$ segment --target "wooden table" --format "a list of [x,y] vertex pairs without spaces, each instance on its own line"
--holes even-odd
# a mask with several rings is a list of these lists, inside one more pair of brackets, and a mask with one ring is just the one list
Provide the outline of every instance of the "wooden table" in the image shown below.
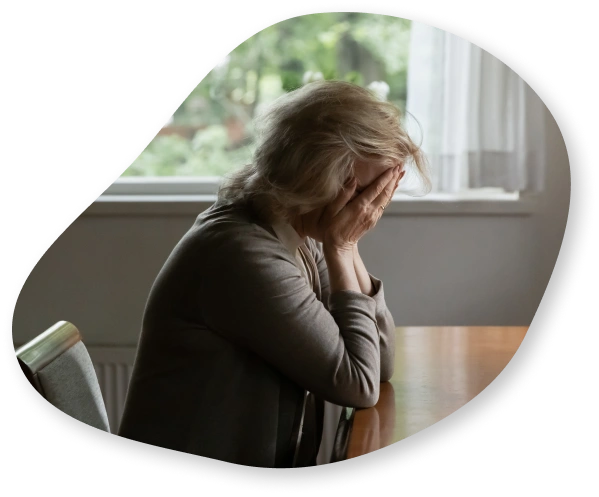
[[437,422],[466,404],[491,383],[509,362],[520,345],[527,331],[528,327],[399,327],[396,331],[396,354],[394,375],[391,381],[382,384],[378,403],[373,408],[363,409],[344,408],[338,427],[332,461],[355,457],[371,452],[399,441]]

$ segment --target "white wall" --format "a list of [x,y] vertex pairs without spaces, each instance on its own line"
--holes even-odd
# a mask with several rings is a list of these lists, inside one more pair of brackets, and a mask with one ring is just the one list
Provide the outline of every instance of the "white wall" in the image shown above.
[[[567,154],[560,131],[548,112],[547,187],[532,214],[423,214],[385,215],[375,230],[360,243],[360,250],[369,271],[384,280],[387,301],[398,325],[530,325],[551,274],[559,249],[566,223],[570,186]],[[95,212],[81,215],[49,249],[33,270],[22,290],[14,314],[13,337],[16,344],[23,344],[58,320],[69,320],[79,327],[88,345],[136,345],[144,305],[152,282],[171,250],[194,221],[196,215],[182,214],[99,215]]]

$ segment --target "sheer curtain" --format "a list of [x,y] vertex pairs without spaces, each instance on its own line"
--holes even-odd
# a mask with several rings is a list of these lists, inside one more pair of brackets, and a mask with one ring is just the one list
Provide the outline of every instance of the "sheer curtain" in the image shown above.
[[411,135],[422,147],[427,156],[431,169],[434,191],[456,193],[475,188],[492,187],[510,191],[539,191],[543,189],[545,143],[544,118],[545,106],[533,90],[511,69],[489,53],[461,38],[428,25],[413,22],[411,35],[406,108],[409,113],[406,117],[406,125]]

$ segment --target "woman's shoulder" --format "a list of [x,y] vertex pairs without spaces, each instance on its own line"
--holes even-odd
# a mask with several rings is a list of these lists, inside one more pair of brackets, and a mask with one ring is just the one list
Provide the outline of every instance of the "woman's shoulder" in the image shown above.
[[193,225],[184,237],[187,241],[200,246],[205,250],[210,250],[216,257],[220,254],[229,255],[233,252],[241,253],[250,251],[255,252],[265,249],[271,252],[278,252],[284,249],[271,226],[257,219],[254,212],[247,204],[239,203],[233,203],[219,200],[197,217]]

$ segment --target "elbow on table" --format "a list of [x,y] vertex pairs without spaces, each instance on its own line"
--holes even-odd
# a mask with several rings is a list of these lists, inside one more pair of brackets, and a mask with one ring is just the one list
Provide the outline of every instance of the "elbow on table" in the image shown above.
[[380,377],[381,375],[380,364],[376,364],[372,367],[363,368],[359,362],[355,362],[350,368],[340,369],[331,378],[332,381],[328,384],[327,388],[329,399],[325,399],[335,404],[346,407],[357,408],[367,408],[372,407],[378,402],[380,390]]
[[360,389],[360,390],[347,397],[342,404],[346,407],[359,408],[369,408],[375,406],[378,401],[380,392],[380,383],[377,382],[369,388]]
[[391,363],[386,367],[382,367],[381,369],[380,380],[381,383],[390,381],[393,376],[394,372],[394,365],[395,364]]
[[377,387],[376,391],[369,394],[360,396],[356,401],[353,406],[348,407],[363,408],[368,408],[373,407],[377,404],[379,397],[379,390]]

